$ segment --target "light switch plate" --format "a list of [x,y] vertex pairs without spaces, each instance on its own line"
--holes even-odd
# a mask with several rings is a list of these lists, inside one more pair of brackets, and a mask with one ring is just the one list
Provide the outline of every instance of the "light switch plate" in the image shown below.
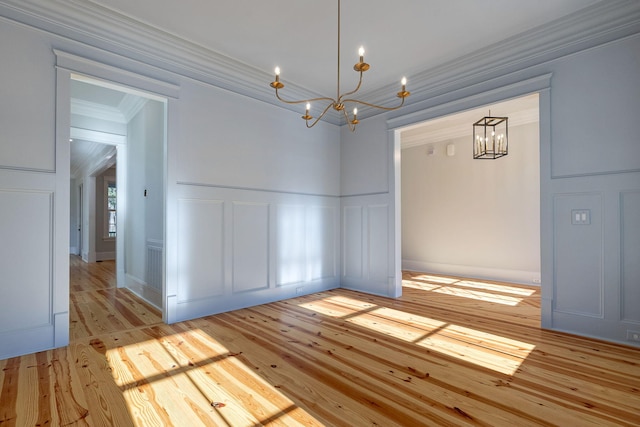
[[572,225],[587,225],[591,224],[590,213],[590,209],[575,209],[571,211],[571,221]]

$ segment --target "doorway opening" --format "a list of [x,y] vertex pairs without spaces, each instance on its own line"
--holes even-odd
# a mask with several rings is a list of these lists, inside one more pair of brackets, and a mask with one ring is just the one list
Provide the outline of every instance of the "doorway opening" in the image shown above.
[[71,193],[78,197],[71,197],[70,253],[79,255],[85,263],[116,260],[116,286],[128,288],[161,310],[163,306],[165,173],[166,169],[166,99],[116,84],[78,74],[71,74],[70,91],[70,132],[71,140],[70,159]]
[[[540,174],[539,95],[536,93],[429,120],[400,130],[401,174],[401,251],[402,269],[448,275],[534,285],[541,283],[540,236]],[[509,116],[509,155],[493,160],[476,160],[472,154],[472,123],[489,114],[489,109],[492,116]]]

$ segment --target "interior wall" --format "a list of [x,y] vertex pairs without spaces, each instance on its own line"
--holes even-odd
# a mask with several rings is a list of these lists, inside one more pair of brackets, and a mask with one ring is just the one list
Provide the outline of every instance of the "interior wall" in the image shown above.
[[385,296],[395,297],[401,294],[399,278],[396,274],[395,256],[397,243],[395,239],[395,177],[393,173],[394,151],[394,143],[385,121],[373,118],[361,120],[357,132],[351,133],[346,126],[342,128],[340,160],[342,178],[341,183],[342,196],[340,205],[342,220],[342,257],[341,286],[347,288]]
[[[51,46],[46,35],[0,18],[0,55],[3,64],[0,68],[0,91],[2,98],[0,105],[0,210],[0,301],[0,359],[66,344],[68,337],[68,270],[63,263],[69,256],[69,201],[70,182],[68,166],[64,171],[64,159],[68,159],[68,135],[65,146],[56,145],[55,85],[56,74]],[[59,118],[63,122],[69,119],[62,114]]]
[[144,106],[129,122],[127,126],[127,211],[124,237],[126,286],[158,307],[162,307],[162,290],[164,230],[164,180],[165,160],[164,156],[165,134],[165,110],[164,103],[156,100],[147,100]]
[[[0,257],[2,300],[0,315],[0,359],[68,344],[68,289],[70,181],[69,175],[70,81],[72,71],[168,97],[165,222],[165,320],[171,322],[333,288],[339,286],[340,240],[340,132],[337,126],[321,123],[309,132],[296,113],[235,94],[158,67],[148,66],[124,46],[118,48],[135,60],[0,17],[0,54],[7,65],[0,68],[0,86],[4,101],[0,107],[0,204],[0,230],[4,251]],[[81,178],[86,189],[92,177]]]
[[339,128],[321,122],[310,133],[297,114],[252,99],[236,96],[217,88],[186,79],[180,85],[180,104],[175,118],[180,127],[180,141],[169,139],[169,182],[167,206],[167,321],[171,322],[333,288],[339,286],[340,175],[339,164]]
[[[539,123],[534,123],[509,127],[509,155],[495,160],[473,160],[470,125],[468,136],[445,141],[433,142],[425,140],[425,144],[402,149],[402,264],[404,269],[529,284],[540,283],[540,194]],[[447,146],[454,146],[454,156],[447,156]]]
[[[640,144],[634,118],[640,116],[640,60],[636,54],[640,49],[640,35],[636,34],[554,60],[511,70],[507,73],[495,70],[486,75],[449,83],[446,88],[436,89],[433,97],[409,106],[402,112],[384,114],[368,119],[367,126],[396,129],[432,118],[535,92],[540,93],[540,201],[542,316],[543,327],[639,346],[633,339],[634,331],[640,331],[640,313],[632,299],[639,294],[640,280],[636,266],[640,248],[635,225],[640,219],[636,204],[640,191]],[[360,174],[367,170],[373,183],[387,175],[389,184],[371,188],[351,174],[353,184],[376,194],[372,203],[384,203],[395,179],[387,170],[389,158],[372,157],[369,152],[378,152],[389,146],[388,135],[381,131],[368,137],[367,144],[360,143],[360,136],[343,133],[343,167],[355,168]],[[586,211],[589,217],[588,223],[574,223],[574,211]],[[345,239],[357,240],[357,232],[350,237],[350,223],[344,222]],[[353,256],[349,265],[342,265],[346,271],[358,263],[358,258]],[[387,230],[392,240],[396,239],[397,229],[391,226]],[[390,246],[388,250],[390,254],[396,250]],[[361,290],[368,291],[365,283]]]

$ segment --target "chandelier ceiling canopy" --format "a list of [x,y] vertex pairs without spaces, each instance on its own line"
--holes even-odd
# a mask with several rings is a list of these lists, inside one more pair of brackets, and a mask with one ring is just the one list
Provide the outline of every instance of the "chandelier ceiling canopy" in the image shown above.
[[[389,111],[398,109],[404,105],[405,99],[411,94],[406,89],[407,80],[404,76],[401,81],[401,89],[396,95],[400,100],[399,104],[391,107],[369,103],[356,98],[352,97],[361,87],[363,78],[363,73],[370,69],[370,65],[364,61],[364,49],[361,45],[359,49],[359,60],[353,67],[354,71],[359,74],[358,82],[355,88],[348,92],[341,93],[340,80],[340,38],[341,18],[340,13],[342,1],[338,0],[337,27],[337,73],[336,94],[336,98],[326,97],[321,97],[298,100],[288,100],[281,97],[279,91],[285,87],[280,78],[281,71],[279,67],[275,67],[275,80],[269,84],[275,91],[276,97],[281,101],[288,104],[306,104],[305,109],[305,113],[302,117],[305,121],[307,127],[310,128],[317,124],[331,108],[343,114],[349,129],[353,132],[359,122],[357,117],[358,111],[357,106],[361,105]],[[311,115],[311,103],[320,102],[326,103],[320,115],[315,118]],[[353,106],[351,117],[347,111],[347,106]]]

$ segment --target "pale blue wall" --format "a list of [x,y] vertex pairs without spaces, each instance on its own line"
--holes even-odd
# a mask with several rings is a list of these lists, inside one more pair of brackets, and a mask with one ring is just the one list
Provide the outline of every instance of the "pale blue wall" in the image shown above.
[[[0,196],[3,204],[0,232],[4,250],[2,254],[0,282],[0,359],[66,344],[68,337],[68,281],[62,272],[68,272],[69,223],[69,197],[68,100],[70,70],[168,96],[167,153],[167,181],[162,189],[167,194],[165,239],[166,259],[166,321],[174,321],[332,288],[339,286],[340,128],[322,123],[310,133],[295,113],[155,67],[22,25],[0,16],[0,54],[3,65],[0,69],[0,91],[3,101],[0,107]],[[73,55],[97,61],[76,60]],[[57,115],[56,101],[62,104]]]
[[[410,106],[403,113],[383,114],[362,122],[361,128],[377,129],[375,133],[342,133],[342,167],[344,172],[342,188],[352,193],[379,193],[358,204],[363,208],[373,205],[387,205],[392,197],[393,177],[388,171],[391,147],[385,129],[399,127],[443,114],[475,107],[506,97],[521,95],[518,90],[508,88],[521,82],[549,80],[548,88],[541,91],[541,255],[544,327],[631,344],[627,339],[627,330],[640,330],[640,312],[637,301],[640,290],[640,240],[637,226],[640,222],[638,203],[640,191],[640,135],[637,124],[640,111],[640,35],[635,35],[554,60],[504,74],[494,73],[489,80],[477,78],[449,85],[449,92]],[[343,271],[358,270],[361,259],[367,255],[366,241],[355,242],[362,236],[349,228],[363,226],[355,221],[345,225],[344,247],[364,247],[359,258],[352,252],[345,253]],[[575,209],[590,209],[591,225],[571,225],[571,211]],[[361,282],[360,290],[380,292],[380,285]],[[546,83],[525,83],[523,88],[542,86]],[[397,235],[390,226],[384,239]]]

